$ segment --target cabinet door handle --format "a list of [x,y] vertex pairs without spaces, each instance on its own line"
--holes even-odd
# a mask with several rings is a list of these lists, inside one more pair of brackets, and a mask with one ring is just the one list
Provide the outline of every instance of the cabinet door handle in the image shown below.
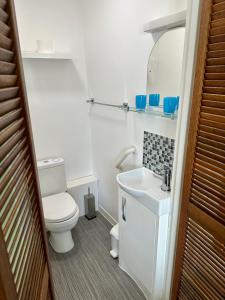
[[125,215],[126,207],[126,198],[122,197],[122,218],[126,223],[126,213]]

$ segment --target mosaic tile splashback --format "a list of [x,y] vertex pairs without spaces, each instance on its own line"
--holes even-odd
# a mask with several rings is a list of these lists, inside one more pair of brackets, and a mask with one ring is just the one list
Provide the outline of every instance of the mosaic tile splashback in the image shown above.
[[172,170],[173,165],[175,140],[170,138],[155,134],[144,131],[143,156],[143,166],[144,166],[149,169],[160,175],[163,175],[164,171],[164,169],[169,167]]

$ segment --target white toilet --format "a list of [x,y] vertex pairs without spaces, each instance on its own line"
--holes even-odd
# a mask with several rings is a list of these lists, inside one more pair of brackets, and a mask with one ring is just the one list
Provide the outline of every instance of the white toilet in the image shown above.
[[37,162],[42,197],[42,201],[45,221],[46,228],[50,233],[49,241],[52,247],[56,252],[61,253],[65,253],[71,250],[74,246],[74,242],[71,233],[71,229],[74,228],[77,223],[79,216],[79,209],[75,201],[71,195],[66,192],[66,182],[64,160],[61,158],[52,158]]

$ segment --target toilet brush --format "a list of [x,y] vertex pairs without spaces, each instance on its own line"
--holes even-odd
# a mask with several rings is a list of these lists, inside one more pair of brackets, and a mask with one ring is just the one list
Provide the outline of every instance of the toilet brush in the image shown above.
[[91,193],[90,192],[90,188],[88,188],[88,194],[84,196],[85,210],[85,217],[89,220],[94,219],[92,218],[96,218],[95,203],[95,196]]

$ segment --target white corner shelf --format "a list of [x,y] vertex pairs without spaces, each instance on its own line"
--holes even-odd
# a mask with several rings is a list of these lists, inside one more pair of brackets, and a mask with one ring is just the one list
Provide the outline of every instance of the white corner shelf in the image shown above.
[[25,59],[46,59],[63,60],[68,60],[72,59],[72,55],[69,53],[63,53],[58,52],[48,53],[42,53],[34,52],[22,51],[22,58]]
[[185,26],[186,22],[186,15],[187,11],[185,10],[184,10],[177,13],[169,15],[156,19],[153,20],[144,25],[144,32],[151,33],[161,32],[164,31],[177,27]]

